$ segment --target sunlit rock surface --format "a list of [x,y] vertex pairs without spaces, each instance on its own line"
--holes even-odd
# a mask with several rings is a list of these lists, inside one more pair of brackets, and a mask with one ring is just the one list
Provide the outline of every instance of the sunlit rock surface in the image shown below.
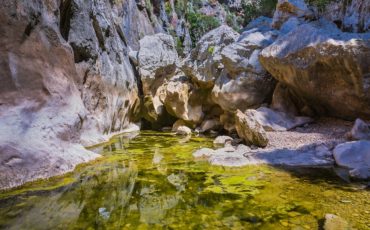
[[193,81],[197,83],[203,88],[212,88],[216,79],[217,79],[220,74],[222,69],[221,62],[221,52],[224,47],[236,41],[239,36],[239,34],[229,27],[225,25],[223,25],[211,31],[202,37],[190,54],[185,58],[182,68],[186,75],[192,78]]
[[281,37],[271,45],[263,50],[260,56],[260,60],[263,66],[279,81],[283,83],[287,86],[319,115],[328,115],[341,118],[350,119],[354,119],[360,117],[368,117],[370,113],[370,100],[368,76],[369,70],[370,42],[369,44],[370,33],[364,34],[343,33],[328,21],[321,20],[314,22],[301,25],[287,34]]

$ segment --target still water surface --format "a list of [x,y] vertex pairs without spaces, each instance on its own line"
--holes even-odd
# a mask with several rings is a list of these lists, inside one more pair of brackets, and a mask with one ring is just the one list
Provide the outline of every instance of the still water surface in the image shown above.
[[142,132],[136,135],[130,134],[116,137],[108,144],[93,149],[104,156],[97,161],[78,167],[74,172],[53,179],[35,182],[14,190],[0,193],[0,229],[218,229],[319,229],[325,214],[332,213],[343,217],[358,229],[370,229],[370,191],[357,184],[346,183],[329,170],[310,169],[290,170],[265,166],[258,166],[238,168],[229,168],[212,166],[202,161],[194,160],[191,153],[201,147],[212,147],[212,139],[205,137],[196,137],[190,138],[177,137],[167,133]]

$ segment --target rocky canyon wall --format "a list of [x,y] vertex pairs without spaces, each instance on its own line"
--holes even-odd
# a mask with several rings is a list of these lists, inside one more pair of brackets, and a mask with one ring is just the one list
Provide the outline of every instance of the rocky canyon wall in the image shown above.
[[31,180],[48,177],[72,170],[77,164],[95,159],[98,155],[83,148],[83,146],[96,144],[107,139],[110,134],[121,131],[138,121],[137,113],[140,106],[138,80],[128,55],[129,51],[138,47],[138,41],[146,35],[163,31],[160,20],[154,11],[134,0],[120,1],[96,0],[92,1],[74,0],[38,0],[34,1],[22,0],[3,0],[0,5],[0,90],[0,187],[4,188],[16,186]]

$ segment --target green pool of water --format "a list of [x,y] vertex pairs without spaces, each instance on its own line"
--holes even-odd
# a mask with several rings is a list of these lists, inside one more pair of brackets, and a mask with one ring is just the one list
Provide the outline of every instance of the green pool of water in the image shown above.
[[63,176],[28,184],[15,190],[0,193],[0,229],[298,229],[319,229],[325,214],[332,213],[341,216],[358,229],[370,229],[370,192],[359,185],[349,184],[341,180],[329,170],[310,169],[297,171],[265,166],[258,166],[239,168],[229,168],[212,166],[203,161],[194,160],[191,154],[195,149],[212,146],[212,140],[204,137],[183,138],[164,133],[143,132],[135,137],[122,135],[113,139],[110,143],[95,149],[104,155],[98,161],[79,167],[72,173]]

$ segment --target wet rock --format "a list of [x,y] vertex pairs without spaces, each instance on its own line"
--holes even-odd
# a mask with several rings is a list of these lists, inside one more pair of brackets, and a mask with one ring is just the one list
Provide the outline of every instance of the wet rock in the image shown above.
[[225,25],[223,25],[211,31],[205,35],[198,41],[197,45],[192,51],[186,58],[183,63],[182,68],[186,75],[191,77],[193,81],[200,85],[200,87],[205,88],[212,88],[216,79],[217,79],[220,74],[223,67],[221,64],[221,56],[220,54],[223,48],[229,44],[233,43],[239,36],[239,34],[229,27]]
[[233,138],[228,136],[218,136],[213,142],[214,145],[219,146],[225,146],[227,144],[231,144],[233,142]]
[[360,179],[370,179],[370,141],[362,141],[357,141],[344,143],[336,146],[333,152],[336,163],[340,166],[350,169],[350,174],[354,177]]
[[355,123],[350,133],[351,138],[354,140],[370,140],[370,125],[360,119],[356,119]]
[[268,139],[265,131],[263,128],[255,118],[252,112],[247,110],[245,114],[238,110],[235,115],[235,126],[238,134],[240,138],[243,138],[247,144],[252,145],[263,147],[267,146],[268,142]]
[[325,217],[324,230],[344,230],[351,229],[351,228],[348,222],[342,218],[333,214],[326,214]]
[[186,124],[183,120],[179,120],[175,122],[172,128],[172,132],[174,132],[178,135],[191,135],[192,133],[192,131]]
[[[370,114],[370,93],[368,80],[369,68],[370,43],[369,42],[370,34],[356,34],[342,33],[336,26],[325,20],[304,24],[298,27],[286,35],[281,36],[278,40],[261,52],[260,59],[263,66],[278,80],[286,86],[317,114],[322,115],[328,115],[340,118],[353,119],[360,117],[368,117]],[[350,80],[347,76],[351,76]]]
[[256,110],[248,110],[248,114],[249,114],[254,117],[252,118],[257,121],[265,130],[266,131],[287,131],[296,127],[302,126],[313,121],[313,119],[309,117],[296,117],[282,112],[278,112],[271,109],[264,107],[262,107]]

